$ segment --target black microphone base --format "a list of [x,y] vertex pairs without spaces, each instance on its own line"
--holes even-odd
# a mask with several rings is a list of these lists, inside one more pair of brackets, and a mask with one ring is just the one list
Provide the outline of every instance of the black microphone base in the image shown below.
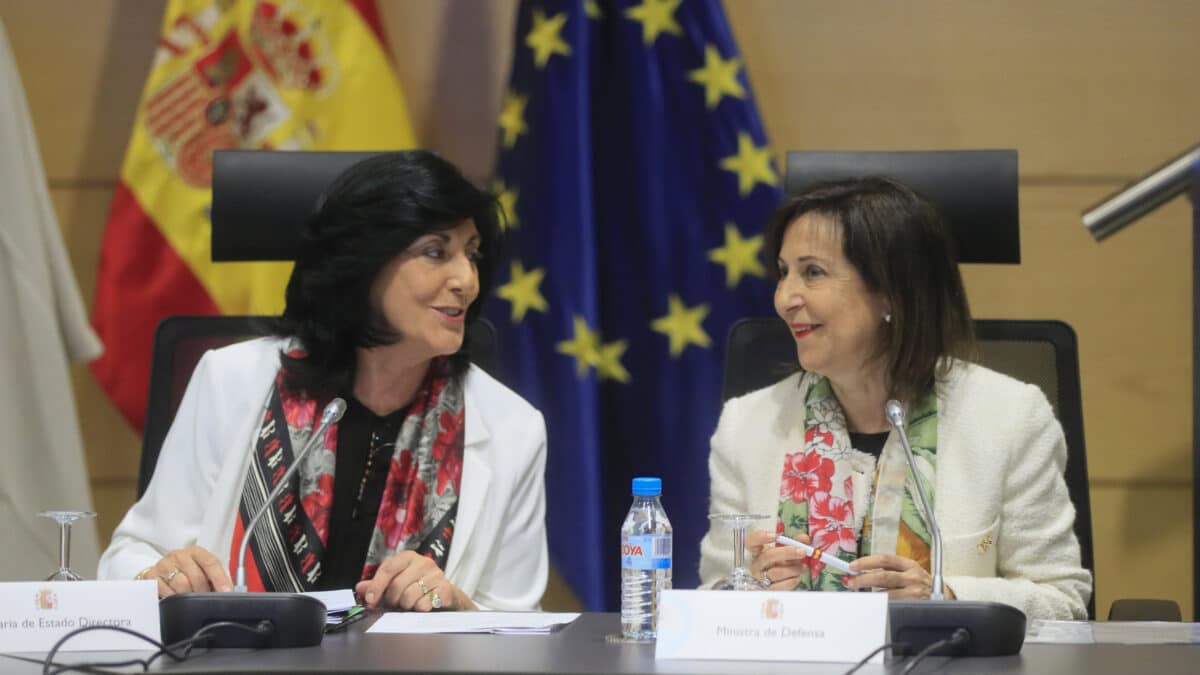
[[282,593],[186,593],[160,599],[160,626],[163,643],[168,645],[191,637],[202,628],[213,623],[228,621],[254,628],[265,622],[272,629],[261,635],[231,627],[214,628],[210,639],[196,645],[221,648],[255,648],[315,646],[321,643],[326,621],[326,607],[322,602],[302,594]]
[[1018,654],[1022,647],[1026,629],[1026,615],[1014,607],[1000,603],[981,601],[969,601],[891,600],[889,604],[889,626],[891,641],[905,644],[892,650],[895,655],[911,655],[940,640],[947,639],[959,628],[965,629],[971,638],[963,644],[939,648],[932,655],[947,656],[1005,656]]

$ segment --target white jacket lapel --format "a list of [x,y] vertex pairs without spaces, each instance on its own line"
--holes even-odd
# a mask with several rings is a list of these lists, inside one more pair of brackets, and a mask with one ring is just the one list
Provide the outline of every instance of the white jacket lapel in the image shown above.
[[445,572],[447,576],[454,576],[465,552],[469,548],[471,536],[486,502],[492,474],[487,445],[490,434],[479,411],[480,402],[472,396],[469,387],[466,391],[465,410],[464,455],[460,496],[454,532]]

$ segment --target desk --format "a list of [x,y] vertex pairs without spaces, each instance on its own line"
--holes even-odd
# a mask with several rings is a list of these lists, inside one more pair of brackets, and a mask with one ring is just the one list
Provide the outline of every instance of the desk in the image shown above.
[[[327,635],[320,647],[284,650],[217,650],[199,654],[181,665],[157,660],[150,672],[192,673],[261,672],[317,673],[418,672],[449,673],[545,673],[577,675],[663,673],[795,675],[844,673],[849,664],[688,661],[654,661],[654,644],[608,644],[605,636],[619,631],[619,616],[614,613],[587,613],[562,631],[548,636],[434,635],[366,635],[365,630],[374,618],[360,622],[343,633]],[[1200,672],[1200,645],[1125,646],[1115,645],[1057,645],[1029,644],[1019,656],[987,659],[930,659],[915,672],[940,675],[964,673],[1085,673],[1096,675],[1136,673],[1177,674]],[[0,673],[41,673],[40,667],[0,656]],[[898,673],[904,660],[890,667],[867,665],[859,673]],[[62,662],[98,660],[99,654],[67,653]],[[107,653],[101,657],[117,661],[124,653]]]

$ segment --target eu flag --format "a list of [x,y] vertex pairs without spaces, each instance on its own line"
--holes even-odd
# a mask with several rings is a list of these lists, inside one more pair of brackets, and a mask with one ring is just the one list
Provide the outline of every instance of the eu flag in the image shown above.
[[497,297],[487,310],[499,329],[508,381],[545,414],[549,438],[547,478],[549,541],[552,561],[589,610],[614,609],[619,605],[619,527],[630,502],[630,477],[644,475],[663,477],[664,505],[675,529],[674,586],[696,587],[699,542],[707,527],[708,442],[719,415],[722,354],[727,326],[742,316],[772,313],[772,293],[760,255],[764,220],[780,199],[779,180],[736,45],[718,0],[620,0],[613,2],[532,0],[519,7],[511,78],[499,122],[500,159],[495,186],[510,219],[506,249],[510,267],[499,271]]

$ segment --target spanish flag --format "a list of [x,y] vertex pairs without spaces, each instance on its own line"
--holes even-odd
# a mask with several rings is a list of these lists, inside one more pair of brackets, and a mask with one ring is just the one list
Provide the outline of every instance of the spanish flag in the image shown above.
[[139,106],[105,230],[92,320],[105,345],[104,356],[91,364],[95,376],[136,430],[143,427],[154,328],[161,319],[172,314],[279,314],[290,263],[212,263],[210,212],[213,151],[225,149],[387,150],[413,147],[414,140],[402,92],[392,68],[375,0],[172,0],[166,9],[160,41]]

